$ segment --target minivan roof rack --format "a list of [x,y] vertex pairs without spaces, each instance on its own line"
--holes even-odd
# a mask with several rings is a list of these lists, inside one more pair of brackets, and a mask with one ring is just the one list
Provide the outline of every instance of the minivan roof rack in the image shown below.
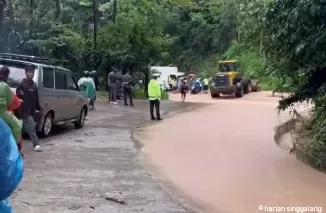
[[49,65],[55,65],[54,61],[51,60],[47,58],[43,58],[34,56],[22,55],[18,54],[6,53],[0,53],[0,59],[5,59],[18,60],[22,60],[24,61],[37,63]]

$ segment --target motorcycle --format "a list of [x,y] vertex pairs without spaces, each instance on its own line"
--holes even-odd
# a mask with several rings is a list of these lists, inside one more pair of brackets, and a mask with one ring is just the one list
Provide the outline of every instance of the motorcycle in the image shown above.
[[201,92],[203,88],[201,83],[198,81],[197,81],[192,85],[190,93],[193,94],[197,94]]

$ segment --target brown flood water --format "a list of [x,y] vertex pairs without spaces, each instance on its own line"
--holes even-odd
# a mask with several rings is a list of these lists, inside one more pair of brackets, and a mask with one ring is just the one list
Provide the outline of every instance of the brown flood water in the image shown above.
[[[208,95],[196,95],[187,97],[187,101],[214,103],[198,110],[178,115],[168,119],[157,125],[145,127],[146,134],[143,141],[144,145],[142,150],[148,157],[148,162],[158,174],[173,185],[178,194],[189,198],[201,207],[201,212],[216,213],[294,212],[295,209],[282,209],[282,207],[322,207],[326,213],[326,175],[319,172],[299,162],[292,156],[275,145],[273,138],[273,128],[280,123],[280,117],[276,116],[276,99],[266,97],[258,93],[247,95],[244,99],[227,99],[211,100]],[[264,205],[263,211],[258,209],[258,205]],[[319,212],[318,209],[311,211],[307,208],[307,212]],[[172,96],[172,99],[178,100],[180,96]],[[266,207],[280,207],[272,210]]]

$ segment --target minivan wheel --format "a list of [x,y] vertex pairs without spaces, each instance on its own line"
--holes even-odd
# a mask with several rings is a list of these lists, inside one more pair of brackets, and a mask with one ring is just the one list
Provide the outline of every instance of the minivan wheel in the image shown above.
[[86,116],[86,112],[85,108],[83,108],[80,113],[78,117],[78,118],[74,124],[75,124],[75,128],[78,129],[79,129],[83,128],[85,121]]
[[51,132],[52,128],[53,121],[53,117],[51,113],[48,113],[44,119],[43,125],[41,130],[40,135],[43,138],[45,138],[49,136]]

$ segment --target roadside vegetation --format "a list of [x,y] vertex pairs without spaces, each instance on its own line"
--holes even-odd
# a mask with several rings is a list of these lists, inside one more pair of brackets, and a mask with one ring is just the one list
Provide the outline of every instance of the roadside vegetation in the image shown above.
[[[136,99],[147,99],[146,95],[145,94],[145,90],[143,89],[134,89],[133,92],[133,97]],[[97,92],[97,99],[104,103],[108,102],[108,92],[104,90],[102,90]],[[161,100],[169,100],[169,94],[166,92],[162,92]]]
[[[0,51],[41,55],[56,59],[57,63],[70,69],[78,74],[86,68],[84,57],[94,49],[103,55],[103,61],[98,69],[104,86],[106,74],[110,67],[117,66],[122,69],[129,68],[138,76],[148,79],[148,66],[178,66],[181,72],[196,73],[200,76],[212,76],[217,70],[217,59],[238,59],[244,67],[247,76],[261,80],[262,88],[282,92],[293,92],[291,96],[281,101],[279,106],[281,110],[290,107],[295,103],[300,103],[311,100],[315,105],[314,116],[307,130],[312,142],[306,150],[325,159],[326,153],[326,109],[325,90],[326,72],[325,68],[326,46],[326,10],[323,1],[298,0],[172,0],[151,1],[147,0],[58,0],[53,1],[37,0],[0,0]],[[96,48],[93,44],[93,2],[95,4],[98,27]],[[139,90],[135,96],[141,95]]]

